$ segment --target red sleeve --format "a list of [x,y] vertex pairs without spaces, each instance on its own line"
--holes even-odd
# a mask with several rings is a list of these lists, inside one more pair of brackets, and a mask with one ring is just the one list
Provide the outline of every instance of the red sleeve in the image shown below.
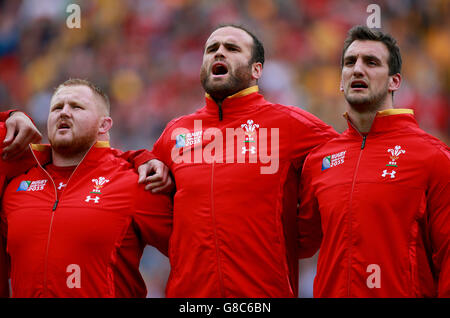
[[5,122],[9,117],[12,112],[19,111],[25,114],[33,123],[35,126],[35,124],[32,118],[25,113],[19,110],[13,109],[14,110],[9,110],[5,112],[0,112],[0,122]]
[[25,152],[18,160],[9,161],[5,161],[1,158],[3,145],[2,141],[4,140],[6,133],[6,128],[4,123],[0,121],[0,176],[5,176],[9,179],[23,173],[24,172],[36,164],[36,163],[30,149]]
[[132,165],[135,170],[142,164],[152,159],[157,159],[157,157],[151,152],[145,149],[140,150],[123,152],[120,150],[112,148],[113,154],[114,152],[116,156],[121,158],[127,161]]
[[[156,158],[164,163],[171,170],[173,162],[172,156],[172,152],[174,148],[175,144],[175,133],[177,129],[174,125],[184,117],[180,117],[174,119],[167,124],[166,127],[161,135],[158,139],[154,144],[152,151]],[[174,135],[172,138],[172,133]]]
[[430,235],[432,247],[432,260],[435,271],[438,277],[438,297],[450,297],[450,205],[450,157],[448,147],[439,152],[432,167],[433,171],[430,177],[430,183],[427,195],[427,209],[429,213],[428,228]]
[[146,162],[153,159],[157,159],[161,161],[170,168],[172,161],[170,157],[170,152],[165,151],[165,146],[170,144],[170,134],[167,132],[171,129],[168,129],[180,118],[176,118],[169,122],[161,135],[155,143],[153,147],[152,152],[144,149],[136,151],[128,151],[124,153],[120,151],[119,156],[127,161],[132,164],[135,170],[141,165]]
[[296,107],[289,107],[291,111],[290,114],[294,120],[291,129],[291,143],[290,141],[293,162],[296,169],[300,169],[302,167],[304,160],[310,151],[316,147],[338,136],[338,133],[331,127],[315,116],[303,110]]
[[135,194],[135,206],[134,221],[144,242],[157,248],[163,255],[168,255],[168,250],[169,240],[172,230],[172,226],[173,210],[171,198],[169,196],[162,194],[153,194],[145,191],[143,186],[139,185]]
[[301,176],[301,179],[299,189],[299,201],[300,201],[298,217],[299,247],[299,258],[306,258],[311,257],[316,253],[320,246],[322,240],[321,219],[317,201],[312,184],[312,173],[310,157],[308,156],[305,162]]
[[11,112],[16,111],[14,110],[10,110],[5,112],[0,112],[0,122],[4,122],[8,119]]

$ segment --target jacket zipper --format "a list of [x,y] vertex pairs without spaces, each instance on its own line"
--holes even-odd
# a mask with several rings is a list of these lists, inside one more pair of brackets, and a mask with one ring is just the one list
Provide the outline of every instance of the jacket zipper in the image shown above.
[[[52,207],[51,216],[48,234],[47,239],[46,249],[44,259],[44,267],[43,290],[43,295],[45,298],[47,293],[48,267],[48,257],[50,244],[50,240],[52,231],[54,216],[56,210],[59,202],[61,198],[58,198],[58,195],[55,182],[47,170],[46,171],[37,158],[32,149],[30,150],[33,156],[41,170],[46,174],[53,184],[55,196],[55,201]],[[91,149],[95,144],[86,152],[86,153],[74,170],[67,181],[66,188],[75,172]]]
[[48,266],[48,262],[47,258],[48,258],[50,239],[51,235],[54,216],[55,211],[59,202],[58,197],[56,186],[53,179],[49,173],[45,170],[37,158],[32,149],[31,150],[31,154],[32,152],[33,156],[41,170],[47,175],[48,179],[52,182],[54,190],[55,197],[55,201],[52,207],[50,223],[49,228],[45,253],[44,260],[44,266],[43,289],[43,297],[47,297],[47,278]]
[[347,297],[350,297],[351,275],[351,263],[352,257],[351,255],[353,242],[352,241],[352,213],[353,195],[358,171],[363,151],[365,147],[367,135],[362,135],[360,134],[363,139],[362,140],[361,146],[353,178],[350,197],[349,204],[348,228],[349,230],[349,239],[348,262],[348,274],[347,293]]
[[51,178],[49,174],[47,173],[54,186],[55,195],[56,199],[52,209],[50,222],[48,235],[47,240],[46,250],[44,260],[44,269],[43,290],[43,296],[47,298],[47,282],[48,262],[48,256],[51,236],[54,217],[55,212],[58,202],[58,197],[55,183],[54,182]]
[[224,285],[223,281],[223,277],[220,258],[220,251],[218,243],[217,227],[216,220],[214,205],[214,173],[215,159],[215,155],[214,153],[213,163],[212,161],[211,180],[211,213],[213,222],[214,236],[215,245],[217,262],[218,271],[219,279],[219,285],[220,289],[221,297],[225,297]]
[[223,112],[221,104],[218,104],[219,110],[219,121],[222,121],[223,119]]

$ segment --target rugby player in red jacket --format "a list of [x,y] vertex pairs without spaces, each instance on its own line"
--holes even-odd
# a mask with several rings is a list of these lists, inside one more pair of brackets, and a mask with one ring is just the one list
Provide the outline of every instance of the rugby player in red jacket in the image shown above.
[[410,109],[393,109],[393,94],[401,85],[401,55],[395,40],[389,35],[359,26],[350,30],[343,49],[341,87],[348,104],[347,120],[349,128],[340,136],[315,149],[307,158],[303,168],[301,184],[301,202],[299,218],[300,250],[302,258],[312,256],[320,246],[317,273],[314,284],[314,297],[450,297],[450,265],[449,250],[450,228],[450,160],[448,146],[419,128]]
[[137,184],[137,175],[130,164],[122,158],[121,153],[109,148],[109,130],[112,124],[107,97],[97,88],[88,82],[81,80],[69,80],[58,87],[52,98],[48,121],[48,136],[51,146],[32,145],[36,166],[10,182],[4,193],[2,218],[3,232],[7,237],[7,246],[11,267],[11,281],[13,297],[146,297],[146,288],[139,271],[139,263],[145,244],[151,244],[167,255],[168,241],[171,229],[171,202],[168,196],[150,194]]
[[[31,153],[17,160],[19,156],[28,150],[28,144],[32,142],[39,142],[41,139],[41,134],[34,125],[31,119],[23,113],[16,111],[9,111],[5,112],[0,112],[0,199],[1,199],[6,179],[10,178],[23,172],[32,165]],[[5,251],[6,247],[2,236],[0,234],[0,297],[8,297],[9,293],[8,278],[8,271],[7,260]]]
[[201,70],[201,81],[206,93],[206,105],[194,113],[171,121],[152,149],[154,154],[168,166],[173,174],[176,186],[174,201],[174,226],[169,254],[171,271],[166,290],[167,297],[298,297],[298,270],[296,217],[297,213],[299,173],[304,160],[309,150],[338,135],[332,128],[300,108],[270,103],[258,92],[257,83],[262,74],[264,59],[264,48],[255,36],[246,30],[235,26],[221,26],[212,33],[206,42]]

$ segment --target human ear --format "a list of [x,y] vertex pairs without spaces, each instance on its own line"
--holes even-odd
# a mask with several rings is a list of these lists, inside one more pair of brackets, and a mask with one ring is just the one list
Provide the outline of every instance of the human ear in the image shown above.
[[259,62],[257,62],[252,64],[252,77],[254,80],[258,80],[262,75],[262,70],[263,68],[261,63]]
[[393,92],[399,89],[400,87],[402,78],[400,73],[396,73],[396,74],[389,76],[389,83],[388,88],[389,92]]
[[105,134],[111,129],[113,125],[113,121],[111,117],[107,116],[101,118],[99,129],[99,134]]

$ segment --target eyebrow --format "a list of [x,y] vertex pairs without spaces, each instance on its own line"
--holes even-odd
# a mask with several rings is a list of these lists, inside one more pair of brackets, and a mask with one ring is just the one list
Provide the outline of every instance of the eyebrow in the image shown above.
[[[81,100],[79,99],[73,100],[73,99],[69,101],[69,105],[82,105],[85,103]],[[50,109],[53,109],[55,107],[65,103],[66,102],[62,100],[58,100],[60,101],[55,102],[50,105]]]
[[[367,55],[362,55],[363,60],[367,61],[368,60],[374,60],[380,63],[381,65],[381,59],[374,55],[369,54]],[[356,55],[349,55],[345,57],[344,56],[344,61],[350,60],[354,60],[356,59]]]
[[212,48],[219,46],[220,46],[220,43],[223,43],[224,46],[228,48],[232,47],[233,48],[241,48],[241,46],[235,43],[231,42],[224,42],[216,41],[210,44],[205,47],[205,51],[207,51]]

